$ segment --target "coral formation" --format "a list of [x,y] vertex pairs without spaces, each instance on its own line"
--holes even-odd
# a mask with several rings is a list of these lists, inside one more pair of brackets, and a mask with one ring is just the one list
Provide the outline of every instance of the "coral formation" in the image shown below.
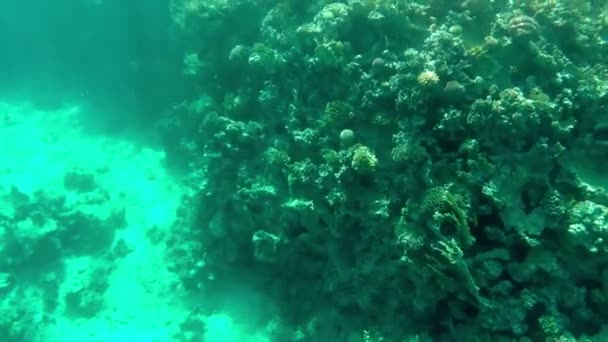
[[191,51],[203,61],[197,72],[200,93],[174,109],[163,132],[169,160],[191,171],[195,192],[183,201],[183,218],[176,224],[171,258],[186,290],[215,292],[223,285],[242,278],[273,301],[281,320],[274,341],[599,341],[608,339],[607,193],[596,163],[605,159],[608,58],[607,9],[597,2],[559,1],[399,1],[387,0],[313,1],[173,1],[175,17]]
[[[112,204],[108,195],[95,185],[93,175],[80,171],[68,171],[63,178],[67,192],[60,194],[40,190],[30,196],[13,186],[8,192],[0,187],[0,200],[3,210],[0,217],[0,293],[5,299],[0,306],[0,341],[35,341],[42,332],[37,328],[42,326],[41,320],[48,319],[58,310],[74,317],[91,317],[100,312],[104,304],[104,294],[108,286],[108,277],[112,266],[121,256],[111,250],[116,230],[125,227],[125,209]],[[96,267],[79,270],[80,277],[65,279],[65,263],[68,258],[85,258],[98,255]]]

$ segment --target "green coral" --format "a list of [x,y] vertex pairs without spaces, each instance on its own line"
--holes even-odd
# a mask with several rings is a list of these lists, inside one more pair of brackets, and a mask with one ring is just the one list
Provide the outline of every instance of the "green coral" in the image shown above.
[[334,127],[342,125],[350,121],[354,118],[354,114],[352,105],[347,102],[341,101],[331,101],[326,104],[325,109],[323,113],[322,120],[323,125],[329,127]]
[[318,45],[316,49],[315,48],[314,58],[312,62],[320,66],[325,67],[331,67],[336,68],[344,65],[349,58],[352,53],[352,49],[350,44],[342,42],[336,41],[331,41]]
[[553,336],[560,334],[562,331],[561,325],[555,316],[545,315],[538,318],[538,320],[541,330],[546,334],[544,335]]
[[393,161],[400,165],[416,165],[428,159],[429,155],[426,149],[422,146],[418,144],[412,143],[406,143],[394,147],[391,151],[391,157]]
[[369,174],[375,172],[378,166],[378,160],[376,156],[369,147],[363,145],[359,145],[354,148],[352,155],[352,159],[351,166],[357,173],[362,174]]
[[588,252],[594,254],[604,254],[608,253],[608,207],[589,201],[585,201],[575,204],[570,213],[569,222],[567,231],[572,243],[583,248]]
[[280,53],[273,49],[261,43],[253,44],[250,55],[248,58],[248,64],[252,67],[257,69],[262,70],[267,73],[275,73],[279,71],[285,65],[286,61]]
[[284,151],[282,151],[274,147],[270,147],[264,152],[263,157],[267,164],[271,167],[277,166],[280,167],[287,166],[291,160],[288,154]]

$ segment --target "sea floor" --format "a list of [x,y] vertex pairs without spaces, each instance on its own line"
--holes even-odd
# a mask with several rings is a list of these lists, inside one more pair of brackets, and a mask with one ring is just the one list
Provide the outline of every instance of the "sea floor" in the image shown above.
[[[86,176],[83,185],[86,189],[88,180],[94,179],[94,194],[103,198],[106,207],[124,209],[125,226],[115,231],[111,250],[96,250],[89,253],[61,253],[60,271],[44,269],[18,270],[1,273],[7,280],[0,287],[2,314],[14,320],[0,319],[0,329],[18,325],[20,330],[4,337],[33,341],[58,342],[81,341],[178,341],[179,326],[194,308],[192,300],[185,300],[177,278],[168,269],[163,245],[154,243],[149,237],[150,232],[169,233],[175,218],[175,213],[184,190],[179,181],[165,169],[163,152],[128,138],[119,138],[86,129],[82,121],[84,108],[77,105],[42,111],[26,103],[0,103],[0,192],[4,198],[11,198],[8,194],[15,190],[32,198],[40,191],[57,196],[63,195],[71,209],[89,201],[81,198],[90,198],[89,190],[66,191],[66,174],[72,173]],[[265,341],[264,335],[240,332],[238,322],[227,314],[219,313],[205,317],[206,330],[199,340],[212,341]],[[74,309],[68,298],[75,293],[81,294],[95,284],[90,273],[101,268],[106,285],[96,298],[79,297],[76,307],[84,311],[74,314]],[[9,211],[10,201],[1,201],[0,210]],[[40,285],[49,277],[55,279],[54,286]],[[11,275],[22,271],[34,275],[29,277]],[[5,258],[10,252],[0,244],[0,251]],[[27,319],[20,313],[11,313],[12,308],[27,313]],[[54,304],[44,309],[49,297]],[[4,231],[18,228],[5,226]],[[203,298],[196,306],[204,306]]]

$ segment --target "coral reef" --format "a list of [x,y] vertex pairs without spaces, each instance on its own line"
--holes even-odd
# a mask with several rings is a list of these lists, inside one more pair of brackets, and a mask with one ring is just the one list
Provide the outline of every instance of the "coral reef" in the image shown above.
[[[0,284],[0,293],[5,299],[0,307],[0,341],[33,341],[42,338],[44,323],[52,319],[58,311],[74,317],[92,317],[102,309],[110,271],[115,263],[126,253],[125,241],[120,239],[114,244],[116,231],[126,225],[125,208],[115,206],[110,200],[109,195],[95,185],[92,174],[80,171],[68,171],[64,177],[66,192],[38,191],[30,195],[13,186],[10,190],[0,189]],[[92,267],[85,261],[79,269],[79,277],[66,278],[66,261],[75,259],[84,260],[96,256],[96,266]]]
[[608,8],[599,2],[559,1],[395,1],[391,0],[309,1],[217,1],[173,0],[174,18],[188,46],[187,61],[195,57],[197,93],[174,109],[162,130],[169,161],[190,171],[193,194],[184,199],[168,255],[186,290],[215,292],[225,284],[239,280],[250,284],[275,302],[281,320],[275,341],[596,341],[608,339],[608,245],[608,187],[602,175],[606,151],[605,129],[608,100]]

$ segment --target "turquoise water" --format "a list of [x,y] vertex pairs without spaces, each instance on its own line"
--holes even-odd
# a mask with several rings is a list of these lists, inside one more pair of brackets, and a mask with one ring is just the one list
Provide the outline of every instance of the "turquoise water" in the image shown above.
[[608,6],[603,1],[411,0],[284,0],[65,0],[46,3],[3,1],[0,8],[0,342],[100,342],[113,341],[221,342],[608,341],[608,180],[605,173],[608,154]]

